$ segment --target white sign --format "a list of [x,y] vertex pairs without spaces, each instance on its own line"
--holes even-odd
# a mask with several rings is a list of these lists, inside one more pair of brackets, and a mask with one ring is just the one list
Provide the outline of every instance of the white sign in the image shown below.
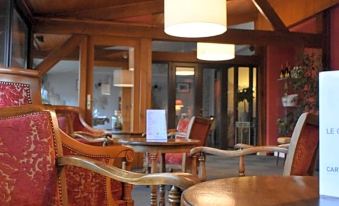
[[320,188],[320,195],[339,197],[339,187],[338,189],[339,181],[339,71],[329,71],[325,72],[321,72],[319,78],[319,112],[320,129],[319,133],[320,137],[320,182],[319,180]]
[[165,110],[147,110],[146,123],[146,140],[149,141],[167,141],[167,130],[166,117]]

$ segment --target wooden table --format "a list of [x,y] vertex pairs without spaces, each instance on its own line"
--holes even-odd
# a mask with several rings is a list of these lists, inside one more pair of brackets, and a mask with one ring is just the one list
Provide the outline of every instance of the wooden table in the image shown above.
[[246,177],[228,178],[208,181],[193,186],[184,191],[181,198],[181,205],[190,206],[206,206],[210,205],[217,206],[289,206],[330,206],[339,205],[339,199],[331,198],[319,197],[319,192],[318,177],[283,176],[250,176]]
[[[165,172],[165,153],[184,153],[188,151],[195,146],[199,145],[200,141],[199,140],[181,139],[170,139],[164,142],[152,141],[147,141],[145,137],[141,137],[141,135],[128,135],[118,139],[117,142],[123,145],[133,148],[135,151],[148,153],[151,161],[151,173],[155,173],[159,171],[157,167],[157,158],[159,154],[161,158],[160,163],[161,163],[160,172]],[[151,205],[157,205],[157,187],[152,185],[151,192]],[[159,205],[165,205],[164,194],[165,196],[164,186],[160,186],[160,196]]]

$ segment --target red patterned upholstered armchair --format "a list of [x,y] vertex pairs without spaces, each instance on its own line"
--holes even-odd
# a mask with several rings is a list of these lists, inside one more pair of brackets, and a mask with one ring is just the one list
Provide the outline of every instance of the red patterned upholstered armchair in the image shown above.
[[[14,107],[0,108],[0,201],[0,205],[28,205],[32,206],[49,205],[91,205],[95,206],[100,205],[133,205],[132,199],[117,200],[113,197],[120,198],[118,193],[114,193],[110,201],[103,197],[111,195],[105,193],[105,189],[109,184],[96,185],[92,180],[99,182],[102,178],[107,178],[106,183],[111,181],[111,178],[116,181],[139,185],[156,185],[165,184],[177,186],[182,190],[198,182],[197,178],[188,174],[155,174],[147,175],[129,172],[109,165],[102,162],[80,156],[65,154],[74,154],[64,150],[67,148],[70,150],[85,150],[90,152],[99,159],[105,159],[108,163],[112,163],[110,158],[106,158],[111,154],[115,154],[122,157],[127,157],[133,154],[133,150],[126,148],[118,153],[113,147],[105,147],[99,152],[95,146],[87,145],[76,141],[58,128],[58,123],[55,112],[47,110],[42,105],[26,105],[19,107]],[[83,185],[70,185],[68,181],[70,174],[85,182]],[[180,201],[180,195],[175,187],[172,191],[173,198],[169,201]],[[69,186],[78,188],[78,194],[70,193],[67,187],[71,187]],[[83,175],[78,169],[91,171],[94,175]],[[90,195],[92,190],[99,192],[97,196]],[[80,188],[85,186],[87,190]],[[94,201],[99,198],[100,202]],[[71,169],[71,173],[67,174]]]
[[[231,157],[240,157],[239,166],[239,176],[245,176],[245,165],[244,156],[250,154],[255,154],[258,152],[278,152],[287,153],[287,155],[284,167],[283,175],[291,175],[306,176],[313,175],[317,152],[318,151],[319,133],[319,129],[318,116],[310,113],[303,113],[299,118],[293,131],[290,144],[288,148],[289,149],[276,146],[252,146],[240,144],[235,146],[241,150],[232,151],[206,147],[197,147],[192,149],[190,153],[195,156],[200,155],[204,156],[204,153],[215,155],[226,158]],[[201,162],[201,179],[206,179],[205,158],[200,158]],[[193,174],[197,174],[197,168],[193,168]]]
[[[213,120],[208,119],[200,117],[195,117],[193,116],[190,121],[187,125],[187,131],[184,137],[183,137],[179,135],[175,138],[184,138],[200,140],[200,145],[198,146],[204,146],[206,143],[210,130]],[[186,171],[187,162],[188,164],[187,158],[189,158],[187,154],[177,153],[167,153],[165,156],[166,165],[170,165],[168,166],[172,168],[174,167],[178,167],[183,170],[181,171]]]
[[[100,177],[90,172],[83,169],[74,169],[66,170],[69,198],[70,202],[79,205],[90,203],[90,205],[104,205],[112,202],[115,200],[120,201],[121,204],[132,204],[130,185],[126,185],[116,181],[110,181],[106,178]],[[0,68],[0,108],[3,107],[15,106],[17,107],[28,104],[41,105],[41,98],[40,94],[41,82],[38,72],[34,70],[16,69],[4,69]],[[98,147],[89,147],[85,144],[79,144],[79,141],[73,139],[73,141],[68,139],[68,144],[63,144],[65,154],[77,154],[106,162],[113,165],[119,166],[122,160],[127,162],[127,170],[130,166],[130,164],[133,159],[134,153],[130,152],[128,157],[126,151],[131,151],[127,148],[119,145],[113,145],[108,148]],[[60,115],[58,119],[60,125],[62,126],[63,130],[67,132],[68,119]],[[70,116],[74,114],[71,112]]]

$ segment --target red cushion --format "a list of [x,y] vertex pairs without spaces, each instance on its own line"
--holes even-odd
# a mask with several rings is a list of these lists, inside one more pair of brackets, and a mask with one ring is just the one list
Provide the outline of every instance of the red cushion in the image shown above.
[[165,160],[166,164],[170,164],[181,165],[182,163],[182,161],[183,153],[167,153],[165,156]]
[[[68,200],[71,205],[107,205],[106,186],[106,182],[107,178],[103,176],[98,174],[81,168],[75,167],[66,167],[66,175],[68,190]],[[112,195],[114,200],[122,200],[122,183],[114,180],[111,180]],[[65,156],[69,154],[73,155],[78,154],[68,148],[64,147],[63,148]],[[101,161],[108,162],[108,159],[102,158],[90,157],[91,159],[95,159]]]
[[28,104],[32,104],[30,89],[30,85],[21,83],[9,82],[0,81],[0,107],[11,106],[18,106]]
[[0,119],[0,205],[60,205],[57,186],[56,153],[53,135],[53,130],[49,112],[40,112],[28,115],[13,117],[5,119]]

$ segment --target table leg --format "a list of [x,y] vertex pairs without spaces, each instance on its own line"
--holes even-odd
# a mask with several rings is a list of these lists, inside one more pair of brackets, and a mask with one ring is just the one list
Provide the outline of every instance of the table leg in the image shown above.
[[[159,199],[159,206],[164,206],[165,204],[165,185],[160,185],[159,196],[160,196]],[[166,172],[165,154],[166,153],[161,153],[160,164],[160,172]]]
[[[151,161],[151,173],[156,173],[157,171],[157,153],[149,153],[149,157]],[[153,185],[152,187],[151,185],[151,193],[150,198],[151,196],[151,201],[150,205],[153,206],[157,206],[157,186]]]

